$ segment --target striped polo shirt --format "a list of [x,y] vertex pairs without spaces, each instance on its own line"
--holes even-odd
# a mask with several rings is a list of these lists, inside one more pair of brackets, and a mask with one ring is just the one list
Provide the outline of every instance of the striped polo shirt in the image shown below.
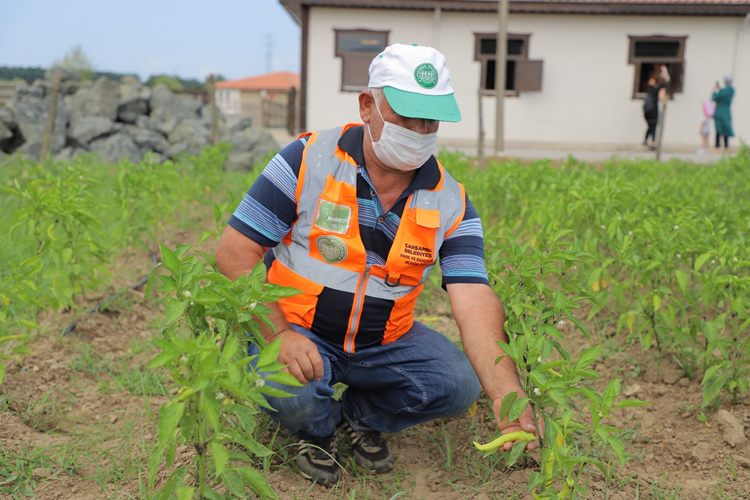
[[[295,195],[306,140],[304,136],[290,144],[273,158],[249,190],[229,221],[229,225],[262,246],[273,248],[289,233],[298,213]],[[367,254],[367,264],[384,266],[388,256],[400,222],[407,198],[417,189],[435,189],[440,179],[440,171],[436,160],[433,156],[418,170],[416,176],[387,213],[384,209],[366,170],[363,148],[364,126],[355,126],[347,129],[338,142],[339,146],[357,162],[357,193],[360,235]],[[444,241],[438,252],[443,286],[454,283],[478,283],[489,284],[485,263],[482,221],[466,195],[466,213],[458,227]],[[265,263],[269,268],[273,260],[273,253],[270,249],[265,256]],[[325,307],[325,296],[321,295],[318,300],[318,308]],[[329,299],[338,301],[342,298],[334,294]]]

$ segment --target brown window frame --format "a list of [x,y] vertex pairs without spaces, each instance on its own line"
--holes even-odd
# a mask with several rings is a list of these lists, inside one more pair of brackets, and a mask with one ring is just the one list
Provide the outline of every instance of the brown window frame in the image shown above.
[[335,37],[334,48],[334,56],[341,59],[341,71],[340,92],[359,92],[367,89],[367,83],[363,86],[357,85],[347,84],[345,80],[347,75],[346,68],[348,54],[371,54],[368,51],[348,52],[340,50],[340,44],[341,34],[345,33],[349,34],[354,33],[360,33],[364,35],[375,35],[379,36],[384,35],[384,46],[377,51],[372,51],[372,58],[389,45],[389,40],[390,30],[351,29],[334,28]]
[[[640,92],[640,86],[642,67],[643,64],[666,64],[670,73],[670,82],[667,92],[671,100],[673,94],[682,93],[685,68],[685,47],[688,36],[652,35],[628,35],[629,39],[628,63],[634,66],[634,77],[632,97],[633,100],[646,98],[646,92]],[[636,42],[650,42],[648,41],[665,42],[679,42],[679,52],[677,56],[673,57],[636,57],[635,52]]]
[[[474,32],[475,37],[474,52],[474,61],[481,62],[480,83],[480,88],[483,96],[496,96],[496,90],[492,89],[486,89],[485,86],[487,79],[487,73],[488,61],[492,60],[496,61],[496,55],[481,54],[481,40],[488,38],[497,38],[497,32]],[[506,38],[508,41],[512,39],[519,39],[523,40],[523,45],[522,54],[506,54],[506,61],[528,60],[529,46],[531,35],[530,33],[507,33]],[[504,89],[504,96],[511,97],[516,97],[520,95],[519,90],[509,89]]]

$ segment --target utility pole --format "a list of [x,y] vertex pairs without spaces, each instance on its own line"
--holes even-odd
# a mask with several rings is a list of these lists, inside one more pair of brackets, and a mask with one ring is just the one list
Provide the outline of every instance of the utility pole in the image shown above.
[[506,72],[507,36],[508,0],[498,0],[498,28],[496,48],[495,71],[496,111],[496,129],[495,146],[496,154],[501,154],[504,150],[504,96]]
[[214,74],[212,73],[209,77],[208,84],[209,102],[211,113],[211,124],[212,144],[216,146],[219,142],[218,117],[218,113],[216,101],[216,83]]
[[55,123],[57,113],[59,89],[61,84],[61,75],[58,71],[55,75],[51,92],[50,101],[49,113],[45,129],[43,135],[39,159],[40,163],[45,161],[51,150],[54,133]]

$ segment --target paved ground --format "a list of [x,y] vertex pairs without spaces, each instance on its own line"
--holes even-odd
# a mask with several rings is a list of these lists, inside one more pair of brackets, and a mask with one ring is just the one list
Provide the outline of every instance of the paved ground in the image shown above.
[[[656,159],[656,152],[640,145],[576,145],[520,143],[508,142],[504,151],[500,154],[496,154],[494,150],[493,141],[485,141],[485,157],[498,156],[532,160],[537,159],[548,159],[557,160],[566,159],[569,155],[580,160],[590,162],[603,162],[613,157],[633,159]],[[711,151],[705,154],[696,154],[696,148],[676,147],[665,146],[662,150],[661,161],[668,161],[674,158],[693,163],[711,163],[717,161],[722,155]],[[476,157],[478,149],[476,141],[448,141],[438,138],[438,147],[450,150],[458,150],[469,156]],[[281,148],[295,139],[284,130],[278,129],[269,129]],[[733,155],[737,150],[732,150]]]

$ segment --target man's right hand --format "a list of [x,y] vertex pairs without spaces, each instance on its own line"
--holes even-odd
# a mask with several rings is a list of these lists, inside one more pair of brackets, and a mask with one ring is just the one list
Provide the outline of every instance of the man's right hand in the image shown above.
[[324,368],[322,358],[315,344],[305,336],[290,329],[278,333],[281,338],[280,352],[278,361],[288,366],[283,371],[292,374],[301,384],[305,384],[312,379],[321,380],[324,373]]

